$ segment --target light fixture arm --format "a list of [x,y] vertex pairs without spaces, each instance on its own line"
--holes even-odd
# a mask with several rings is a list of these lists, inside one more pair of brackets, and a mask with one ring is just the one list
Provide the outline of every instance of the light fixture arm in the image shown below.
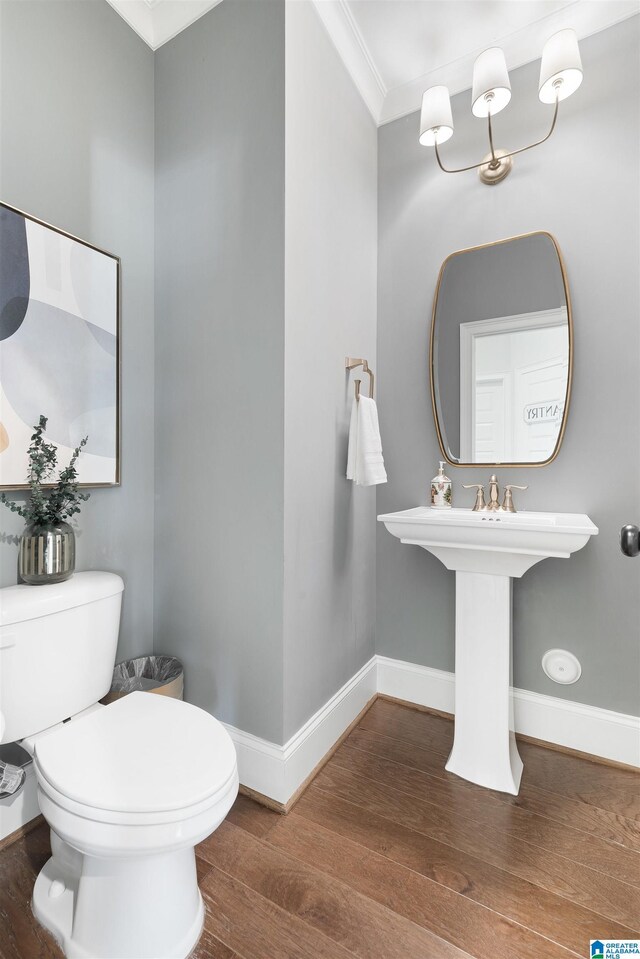
[[491,117],[491,113],[489,113],[487,117],[488,123],[488,135],[490,147],[491,155],[492,156],[491,165],[495,166],[498,162],[496,157],[493,140],[493,135]]
[[559,100],[556,95],[554,111],[550,129],[546,135],[537,141],[529,145],[507,153],[501,153],[499,159],[496,155],[493,143],[493,136],[491,122],[491,114],[488,115],[488,126],[489,140],[492,160],[488,163],[486,159],[479,163],[456,169],[449,169],[444,166],[440,157],[437,140],[434,145],[436,157],[439,166],[442,171],[446,173],[457,173],[470,171],[481,167],[492,166],[497,166],[501,161],[531,149],[546,142],[551,136],[555,128],[558,114]]

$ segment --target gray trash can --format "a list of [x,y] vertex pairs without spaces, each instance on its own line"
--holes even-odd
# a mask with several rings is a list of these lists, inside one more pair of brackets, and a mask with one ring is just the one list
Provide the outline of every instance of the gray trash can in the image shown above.
[[134,691],[145,691],[163,695],[178,699],[183,699],[183,664],[175,657],[160,655],[154,655],[130,659],[116,665],[114,669],[111,689],[102,702],[108,704]]

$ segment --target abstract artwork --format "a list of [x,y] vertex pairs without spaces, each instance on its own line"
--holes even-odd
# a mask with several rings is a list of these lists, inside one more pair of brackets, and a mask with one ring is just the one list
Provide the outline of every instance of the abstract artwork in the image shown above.
[[18,488],[26,486],[27,452],[34,426],[42,413],[48,418],[46,439],[58,447],[58,462],[68,462],[73,449],[85,435],[90,439],[78,462],[79,481],[85,486],[113,486],[120,482],[119,429],[119,313],[120,259],[0,202],[0,488]]

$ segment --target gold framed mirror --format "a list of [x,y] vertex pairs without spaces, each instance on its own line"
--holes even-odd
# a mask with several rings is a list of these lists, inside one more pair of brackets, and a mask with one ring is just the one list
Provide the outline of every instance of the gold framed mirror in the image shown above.
[[430,387],[433,413],[440,449],[448,464],[464,467],[479,465],[519,467],[541,467],[553,461],[560,450],[567,422],[573,371],[573,319],[566,270],[558,243],[549,232],[537,231],[450,253],[440,268],[432,310],[430,340]]

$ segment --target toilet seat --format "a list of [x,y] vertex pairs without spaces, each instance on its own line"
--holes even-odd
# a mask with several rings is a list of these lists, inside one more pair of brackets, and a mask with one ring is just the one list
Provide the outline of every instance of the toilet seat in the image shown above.
[[152,812],[115,811],[87,805],[71,799],[64,793],[58,790],[49,782],[36,765],[35,770],[42,803],[43,796],[54,803],[59,809],[72,815],[95,823],[128,827],[147,826],[181,823],[186,819],[197,817],[225,800],[229,794],[236,795],[238,786],[238,776],[236,766],[231,770],[227,779],[218,790],[209,797],[196,803],[174,809]]
[[74,722],[65,725],[36,743],[34,759],[40,789],[58,806],[76,815],[99,822],[133,826],[174,822],[197,815],[214,805],[237,784],[236,757],[232,741],[221,723],[205,711],[179,700],[143,692],[135,692]]

